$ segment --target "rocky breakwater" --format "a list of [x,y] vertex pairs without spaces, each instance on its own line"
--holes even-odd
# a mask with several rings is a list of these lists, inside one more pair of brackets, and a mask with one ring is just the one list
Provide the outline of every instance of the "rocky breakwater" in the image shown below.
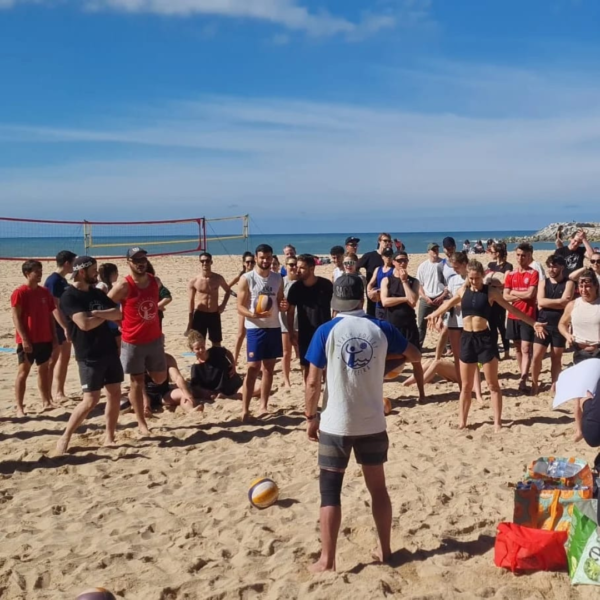
[[520,237],[512,237],[505,240],[508,242],[550,242],[554,241],[560,228],[562,228],[562,240],[568,240],[572,233],[580,229],[584,229],[586,233],[587,237],[590,242],[595,242],[600,241],[600,223],[588,222],[570,222],[566,223],[553,223],[543,228],[530,236]]

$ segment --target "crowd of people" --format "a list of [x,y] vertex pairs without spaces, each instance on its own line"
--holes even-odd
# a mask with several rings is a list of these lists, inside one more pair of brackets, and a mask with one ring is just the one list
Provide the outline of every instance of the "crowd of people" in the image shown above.
[[[187,378],[180,370],[174,356],[165,352],[161,315],[173,297],[152,268],[146,251],[136,246],[126,253],[128,273],[120,279],[117,266],[64,250],[56,256],[56,269],[42,286],[42,264],[30,259],[21,266],[26,282],[14,291],[11,300],[19,363],[15,387],[17,416],[23,417],[26,382],[34,362],[38,368],[38,386],[44,410],[65,397],[64,385],[73,346],[83,395],[58,443],[57,452],[66,453],[72,436],[105,393],[106,445],[113,445],[120,412],[133,409],[141,434],[150,434],[147,420],[155,410],[180,407],[187,413],[202,411],[205,402],[216,397],[240,398],[242,423],[251,420],[251,398],[259,397],[259,415],[268,411],[276,363],[281,359],[284,386],[289,388],[291,367],[294,355],[302,368],[306,399],[305,410],[309,438],[319,442],[322,553],[313,570],[335,569],[335,546],[341,518],[340,497],[344,473],[353,449],[371,495],[380,544],[379,559],[386,560],[390,554],[391,507],[383,469],[388,449],[382,387],[390,357],[401,364],[412,364],[412,375],[404,384],[417,386],[419,403],[426,400],[425,384],[438,375],[459,385],[458,426],[466,429],[473,391],[481,399],[481,370],[490,394],[495,431],[502,428],[502,392],[498,376],[498,360],[509,358],[512,341],[519,374],[519,391],[538,395],[542,362],[549,348],[552,387],[561,373],[564,348],[573,348],[573,362],[600,357],[600,256],[580,229],[566,244],[558,237],[556,251],[541,265],[533,260],[533,246],[523,242],[516,247],[516,267],[508,263],[505,243],[490,239],[487,265],[458,249],[452,236],[443,239],[444,258],[437,243],[428,244],[426,261],[420,264],[414,277],[409,274],[409,256],[403,243],[381,232],[376,248],[359,256],[360,239],[352,235],[331,250],[332,278],[316,275],[317,258],[285,245],[282,261],[276,263],[273,248],[264,243],[243,255],[241,272],[231,282],[212,270],[214,260],[209,252],[199,254],[200,271],[187,285],[189,306],[185,336],[196,359]],[[223,346],[221,317],[232,296],[236,301],[238,332],[233,353]],[[434,329],[438,334],[432,358],[423,362],[427,333]],[[582,437],[583,399],[576,409],[577,438]],[[246,345],[246,372],[242,377],[237,370],[244,341]],[[122,382],[129,375],[128,400],[122,399]],[[319,419],[318,406],[324,388],[324,406]]]

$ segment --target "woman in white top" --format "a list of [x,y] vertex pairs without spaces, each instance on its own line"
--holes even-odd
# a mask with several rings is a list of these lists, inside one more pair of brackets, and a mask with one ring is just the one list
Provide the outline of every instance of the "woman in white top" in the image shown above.
[[[253,271],[255,264],[255,257],[251,252],[247,251],[242,255],[242,271],[227,285],[231,288],[238,283],[240,279],[244,274]],[[246,335],[245,319],[242,315],[238,315],[238,328],[235,346],[234,357],[235,364],[237,367],[239,355]],[[236,293],[232,292],[233,297],[237,297]]]
[[[568,347],[574,348],[573,359],[574,365],[591,358],[600,358],[600,285],[596,276],[596,272],[588,268],[580,273],[578,281],[578,289],[580,296],[568,304],[559,323],[559,332],[565,337]],[[582,420],[582,401],[577,402],[575,415],[576,421],[576,441],[582,438],[581,424]]]

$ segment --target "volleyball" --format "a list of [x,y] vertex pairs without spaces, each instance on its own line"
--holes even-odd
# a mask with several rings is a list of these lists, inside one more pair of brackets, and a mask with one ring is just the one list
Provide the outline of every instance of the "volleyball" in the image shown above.
[[272,308],[273,304],[272,297],[265,294],[260,294],[257,299],[256,304],[256,312],[260,314],[268,311]]
[[109,591],[103,588],[98,587],[96,588],[89,589],[83,592],[78,595],[76,600],[116,600],[116,597]]
[[249,500],[252,505],[257,508],[262,509],[266,508],[274,504],[278,500],[279,492],[278,487],[274,481],[268,478],[260,478],[253,481],[250,486],[248,494]]

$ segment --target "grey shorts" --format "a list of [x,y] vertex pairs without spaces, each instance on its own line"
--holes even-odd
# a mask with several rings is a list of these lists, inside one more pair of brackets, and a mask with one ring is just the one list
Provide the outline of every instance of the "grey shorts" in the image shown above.
[[134,375],[144,374],[146,372],[161,372],[167,370],[163,339],[162,336],[155,341],[145,344],[135,345],[122,341],[120,358],[123,367],[124,373]]

